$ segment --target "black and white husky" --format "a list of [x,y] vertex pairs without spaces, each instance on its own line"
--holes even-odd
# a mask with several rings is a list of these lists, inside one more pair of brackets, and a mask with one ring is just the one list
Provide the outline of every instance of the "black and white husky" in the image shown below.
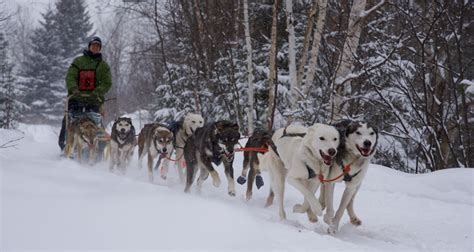
[[203,127],[204,123],[204,119],[201,115],[193,113],[188,113],[182,121],[174,122],[170,128],[173,131],[175,139],[174,144],[175,147],[177,167],[180,180],[183,184],[185,180],[183,169],[184,168],[183,164],[184,160],[184,148],[185,144],[190,136],[199,128]]
[[186,163],[186,181],[185,192],[189,192],[195,177],[198,169],[201,171],[197,183],[197,190],[201,190],[203,182],[207,179],[210,173],[213,180],[213,185],[219,187],[221,182],[218,174],[211,164],[219,165],[223,163],[225,168],[225,172],[228,182],[228,194],[235,197],[235,190],[233,165],[234,155],[234,149],[240,137],[239,128],[237,124],[227,121],[218,121],[218,122],[206,124],[203,128],[198,128],[194,134],[187,141],[184,148],[184,155]]
[[[343,136],[339,149],[335,164],[331,168],[329,178],[334,178],[342,176],[334,182],[325,183],[321,192],[320,200],[325,204],[327,209],[323,219],[329,226],[328,232],[334,234],[337,230],[342,216],[346,208],[351,222],[355,226],[361,225],[361,221],[356,215],[354,211],[354,205],[355,197],[367,172],[370,161],[374,154],[378,139],[378,133],[376,129],[364,122],[350,121],[347,120],[335,125],[340,131]],[[334,187],[334,183],[345,181],[345,189],[339,206],[335,214],[333,206]],[[345,167],[347,172],[345,175],[343,171]]]
[[135,135],[135,129],[130,118],[126,117],[119,117],[114,123],[112,127],[110,146],[111,150],[111,155],[110,163],[109,168],[112,172],[115,166],[123,173],[126,173],[126,168],[133,154],[133,150],[137,143]]

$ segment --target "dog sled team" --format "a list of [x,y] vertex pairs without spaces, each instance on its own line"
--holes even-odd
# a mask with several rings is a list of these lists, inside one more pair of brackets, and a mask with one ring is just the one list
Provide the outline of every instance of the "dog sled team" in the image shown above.
[[[102,124],[101,108],[104,102],[104,96],[111,86],[110,69],[106,62],[102,60],[100,50],[102,45],[100,38],[94,37],[89,43],[84,55],[74,59],[66,78],[68,93],[65,115],[58,143],[67,158],[75,155],[78,161],[93,164],[104,155],[109,157],[109,171],[119,170],[124,174],[133,157],[134,149],[138,146],[139,166],[146,160],[149,181],[154,182],[154,171],[159,170],[161,179],[166,179],[171,161],[176,164],[180,180],[185,184],[184,192],[190,192],[195,180],[198,193],[210,174],[213,186],[220,187],[221,179],[216,168],[223,164],[229,196],[236,196],[234,178],[234,157],[236,151],[244,151],[243,170],[237,181],[240,185],[247,183],[246,199],[251,200],[254,181],[259,190],[264,184],[260,171],[268,169],[270,180],[266,206],[272,205],[276,196],[280,219],[286,220],[285,203],[285,189],[287,182],[302,194],[304,201],[293,206],[293,213],[305,213],[310,222],[317,222],[320,215],[329,226],[328,233],[336,233],[343,213],[347,210],[351,224],[360,225],[361,221],[354,211],[354,200],[367,172],[370,161],[374,154],[378,139],[378,133],[374,127],[364,122],[345,120],[332,125],[317,123],[309,127],[293,124],[272,132],[257,130],[249,138],[244,148],[236,149],[241,137],[238,124],[225,120],[204,124],[204,118],[198,114],[188,113],[182,120],[168,124],[156,122],[145,125],[137,135],[131,119],[126,117],[119,118],[113,123],[110,138],[106,137]],[[333,208],[334,188],[337,182],[345,182],[345,188],[337,210]],[[319,198],[315,195],[320,190]]]
[[[137,138],[135,129],[130,118],[124,117],[118,118],[113,124],[106,154],[109,158],[109,168],[112,172],[115,168],[124,173],[131,160],[135,147],[138,146],[138,165],[146,156],[146,161],[149,181],[154,182],[154,171],[159,170],[161,179],[166,179],[171,162],[176,164],[180,180],[185,183],[185,192],[190,192],[192,185],[196,180],[196,191],[200,192],[204,181],[210,176],[214,187],[220,187],[221,179],[216,168],[222,163],[227,183],[228,195],[236,196],[234,177],[234,157],[236,151],[244,151],[244,156],[242,173],[236,181],[240,184],[247,183],[246,199],[250,200],[252,196],[252,189],[254,181],[258,189],[264,185],[260,170],[268,170],[270,179],[269,187],[270,191],[265,206],[271,206],[276,196],[281,220],[286,219],[284,197],[286,182],[298,190],[304,198],[304,202],[293,206],[293,213],[306,213],[310,222],[317,222],[320,215],[329,226],[328,232],[333,233],[337,231],[343,213],[347,210],[351,224],[360,225],[361,221],[354,211],[355,197],[367,172],[370,160],[374,154],[378,138],[377,130],[367,123],[346,120],[333,125],[329,125],[317,123],[309,127],[293,124],[277,130],[273,134],[264,130],[257,130],[249,137],[245,148],[237,149],[241,137],[238,125],[229,121],[221,121],[204,124],[204,119],[200,114],[188,113],[182,120],[171,124],[157,123],[146,124],[140,131]],[[91,119],[82,119],[68,127],[68,141],[65,149],[67,158],[75,148],[79,161],[82,145],[87,144],[91,151],[89,158],[96,158],[98,148],[89,146],[97,141],[91,133],[97,130]],[[339,207],[335,210],[333,206],[334,185],[338,182],[345,182],[345,188]],[[315,194],[320,189],[319,200]]]

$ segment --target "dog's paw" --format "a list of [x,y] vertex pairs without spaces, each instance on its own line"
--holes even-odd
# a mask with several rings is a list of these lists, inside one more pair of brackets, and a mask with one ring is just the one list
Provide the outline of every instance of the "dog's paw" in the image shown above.
[[334,224],[330,224],[332,225],[329,225],[328,230],[327,229],[328,234],[333,235],[337,232],[338,228],[338,225]]
[[326,213],[323,218],[324,222],[329,225],[332,225],[332,218],[334,218],[330,215]]
[[263,178],[259,175],[257,175],[256,178],[256,183],[257,189],[260,189],[264,184]]
[[268,196],[265,204],[265,208],[266,208],[272,205],[273,203],[274,198],[269,196],[269,198]]
[[252,197],[252,191],[247,191],[246,194],[246,200],[249,201]]
[[293,212],[296,213],[302,213],[306,212],[306,209],[304,209],[303,205],[299,204],[295,204],[293,208]]
[[350,220],[351,224],[356,225],[354,226],[359,226],[363,223],[362,222],[359,218],[355,217],[352,217]]
[[318,222],[318,218],[315,214],[310,211],[307,211],[307,216],[309,221],[313,223],[314,223]]
[[166,178],[168,177],[164,174],[161,174],[160,177],[164,180],[168,179]]
[[228,194],[233,197],[233,196],[237,196],[236,195],[235,191],[228,191]]
[[311,208],[311,209],[314,213],[314,214],[318,216],[322,216],[322,209],[320,204],[318,203],[320,202],[314,202],[311,204],[310,202]]
[[242,185],[245,183],[246,183],[246,178],[242,176],[239,176],[237,180],[238,183]]
[[211,171],[211,176],[213,180],[213,184],[215,187],[219,187],[221,183],[219,176],[217,173],[218,172],[213,171],[212,173]]

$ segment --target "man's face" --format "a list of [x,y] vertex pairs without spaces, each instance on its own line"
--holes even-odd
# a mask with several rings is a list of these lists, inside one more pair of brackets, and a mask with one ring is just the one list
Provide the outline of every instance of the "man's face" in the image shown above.
[[101,45],[97,42],[92,42],[89,48],[89,50],[94,54],[95,54],[99,53],[101,49]]

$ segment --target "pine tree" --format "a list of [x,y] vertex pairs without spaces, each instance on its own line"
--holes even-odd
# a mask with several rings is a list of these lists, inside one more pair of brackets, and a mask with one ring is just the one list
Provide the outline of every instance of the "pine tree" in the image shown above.
[[16,100],[16,96],[15,79],[12,72],[13,70],[13,66],[10,62],[7,54],[8,44],[3,33],[0,33],[0,128],[12,129],[16,127],[18,121],[21,104]]
[[22,70],[22,83],[26,88],[24,92],[23,102],[29,105],[29,109],[25,115],[25,121],[31,122],[58,121],[64,108],[63,101],[66,93],[64,81],[65,67],[67,65],[62,57],[58,53],[58,49],[63,41],[61,41],[56,32],[57,26],[54,20],[54,13],[50,8],[46,13],[42,14],[43,19],[40,23],[40,27],[35,30],[31,38],[33,49],[31,54],[27,55],[27,60],[23,63]]
[[73,57],[78,55],[86,42],[89,34],[92,29],[92,25],[89,14],[86,9],[84,0],[77,0],[73,1],[67,0],[60,0],[56,2],[56,13],[54,17],[55,23],[59,24],[57,32],[61,41],[62,41],[60,54],[65,59],[70,59]]
[[26,87],[22,101],[28,105],[29,109],[24,117],[25,121],[36,123],[57,122],[61,119],[64,108],[64,99],[66,92],[64,80],[67,69],[74,56],[77,56],[86,43],[88,33],[92,30],[92,25],[83,0],[71,1],[59,0],[56,4],[54,9],[49,9],[46,13],[42,14],[43,19],[40,23],[40,27],[35,30],[31,37],[32,43],[32,52],[27,56],[27,60],[23,63],[21,83]]

